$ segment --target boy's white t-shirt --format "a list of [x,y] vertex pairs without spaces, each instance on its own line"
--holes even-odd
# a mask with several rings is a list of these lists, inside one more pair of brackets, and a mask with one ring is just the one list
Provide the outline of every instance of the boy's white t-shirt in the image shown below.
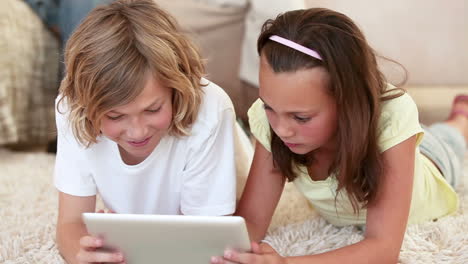
[[119,213],[209,215],[226,215],[235,212],[236,188],[234,145],[234,134],[235,115],[232,103],[226,93],[216,84],[203,79],[208,85],[202,88],[204,93],[198,116],[191,129],[191,135],[183,137],[166,135],[144,161],[136,165],[127,165],[122,161],[117,144],[104,136],[98,137],[98,142],[87,148],[78,143],[73,134],[67,118],[68,113],[61,111],[56,113],[58,136],[54,183],[58,191],[75,196],[93,196],[99,193],[107,208]]

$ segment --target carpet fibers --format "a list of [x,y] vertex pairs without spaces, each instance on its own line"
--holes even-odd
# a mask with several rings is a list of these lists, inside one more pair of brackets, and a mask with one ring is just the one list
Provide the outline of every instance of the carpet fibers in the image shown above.
[[[57,250],[55,243],[55,227],[57,212],[57,193],[52,183],[53,166],[55,157],[49,154],[41,153],[26,153],[12,152],[0,149],[0,263],[12,264],[17,263],[64,263]],[[363,238],[362,231],[354,227],[337,228],[329,224],[316,214],[308,205],[291,184],[288,184],[275,214],[268,234],[267,239],[282,255],[292,256],[324,252],[357,242]],[[468,156],[465,162],[465,176],[457,191],[460,195],[460,208],[456,214],[431,222],[410,226],[407,231],[400,255],[400,263],[447,263],[464,264],[468,263]]]

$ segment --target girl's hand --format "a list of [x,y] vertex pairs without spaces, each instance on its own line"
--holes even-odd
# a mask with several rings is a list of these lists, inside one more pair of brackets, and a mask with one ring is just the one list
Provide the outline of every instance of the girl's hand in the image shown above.
[[98,213],[117,213],[115,211],[109,210],[107,210],[101,209],[96,212]]
[[80,249],[76,257],[77,257],[78,263],[82,264],[89,263],[107,263],[111,262],[116,263],[125,263],[124,258],[122,253],[116,250],[110,250],[101,248],[104,244],[102,239],[90,236],[84,236],[79,241],[80,245]]
[[259,245],[257,242],[251,242],[252,253],[241,253],[231,250],[226,250],[224,253],[224,258],[220,257],[213,257],[211,260],[211,264],[220,264],[237,263],[248,264],[252,263],[261,264],[285,264],[286,262],[285,258],[281,257],[272,247],[267,244],[263,243]]

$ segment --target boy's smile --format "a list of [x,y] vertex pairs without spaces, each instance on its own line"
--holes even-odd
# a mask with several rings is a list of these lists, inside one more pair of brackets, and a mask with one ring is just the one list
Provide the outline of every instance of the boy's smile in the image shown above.
[[149,74],[143,91],[134,100],[125,105],[113,108],[105,114],[101,121],[101,128],[102,134],[118,144],[122,159],[126,164],[133,165],[140,163],[149,156],[169,130],[172,120],[172,89],[163,86]]

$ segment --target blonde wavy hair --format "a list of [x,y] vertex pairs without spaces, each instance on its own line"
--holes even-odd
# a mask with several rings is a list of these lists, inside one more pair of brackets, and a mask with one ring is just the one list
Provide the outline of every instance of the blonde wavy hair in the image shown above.
[[112,108],[127,104],[137,97],[143,90],[149,71],[162,85],[173,89],[173,118],[169,131],[172,135],[185,136],[189,134],[189,129],[197,117],[202,98],[202,91],[200,82],[205,70],[198,50],[181,31],[175,19],[156,5],[153,0],[119,0],[107,5],[98,7],[91,11],[74,32],[67,43],[65,51],[65,62],[66,72],[60,86],[61,97],[57,109],[64,99],[66,101],[69,118],[73,132],[78,141],[87,147],[96,142],[99,135],[101,118]]

